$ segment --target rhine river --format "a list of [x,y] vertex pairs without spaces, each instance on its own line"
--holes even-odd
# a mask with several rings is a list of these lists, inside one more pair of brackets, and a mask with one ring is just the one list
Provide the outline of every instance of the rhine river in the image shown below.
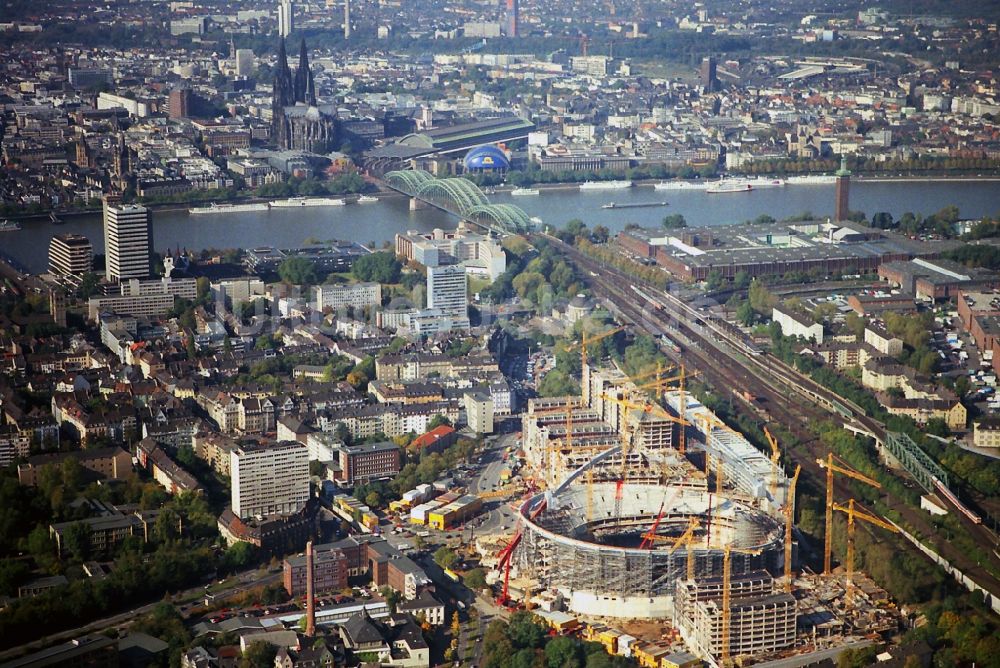
[[[394,238],[395,233],[412,229],[428,232],[436,228],[454,228],[458,219],[434,208],[410,212],[406,198],[386,195],[380,202],[332,207],[313,207],[227,214],[190,216],[186,210],[156,211],[153,216],[155,250],[249,248],[268,245],[288,249],[308,240],[341,239],[379,245]],[[682,214],[690,226],[734,224],[765,213],[779,219],[809,211],[820,217],[832,215],[835,188],[832,184],[810,185],[795,184],[743,193],[711,194],[695,190],[682,191],[656,190],[649,186],[638,186],[627,190],[579,191],[575,188],[544,190],[538,196],[512,197],[504,192],[489,196],[493,203],[514,203],[545,223],[560,226],[577,217],[592,227],[601,223],[615,233],[631,223],[656,227],[666,214]],[[897,218],[907,211],[926,215],[955,203],[964,219],[1000,215],[1000,181],[902,181],[858,182],[851,183],[851,209],[871,214],[885,210]],[[96,253],[103,253],[104,247],[100,215],[73,217],[60,226],[46,221],[23,222],[23,231],[0,233],[0,251],[36,273],[46,269],[48,241],[53,234],[75,232],[90,237]],[[668,201],[668,206],[604,210],[601,205],[611,202],[621,204]]]

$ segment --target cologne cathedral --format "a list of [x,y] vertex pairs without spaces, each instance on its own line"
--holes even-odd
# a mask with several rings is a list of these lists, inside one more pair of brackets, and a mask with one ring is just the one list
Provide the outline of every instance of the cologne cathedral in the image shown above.
[[284,38],[280,42],[274,78],[272,110],[272,141],[282,150],[298,150],[322,154],[335,149],[337,134],[336,108],[332,105],[317,105],[314,77],[309,65],[305,41],[301,41],[298,67],[293,75],[288,64]]

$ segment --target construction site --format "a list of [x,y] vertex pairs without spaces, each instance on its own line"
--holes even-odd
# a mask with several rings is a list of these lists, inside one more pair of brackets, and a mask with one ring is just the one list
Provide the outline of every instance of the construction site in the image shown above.
[[[806,653],[855,637],[873,639],[872,634],[896,632],[899,617],[882,591],[853,572],[853,535],[856,519],[895,532],[895,526],[865,512],[851,500],[841,505],[832,499],[832,475],[843,475],[878,486],[831,455],[823,464],[828,472],[828,517],[841,512],[848,517],[848,564],[835,575],[830,567],[832,521],[827,522],[825,575],[795,572],[797,543],[793,526],[795,490],[799,469],[789,478],[780,465],[779,445],[769,432],[770,456],[759,450],[685,390],[685,369],[630,378],[617,368],[594,368],[583,355],[581,396],[533,399],[523,417],[521,445],[527,474],[541,491],[519,502],[517,532],[490,555],[489,541],[483,541],[484,563],[493,562],[502,604],[522,598],[528,607],[578,616],[580,627],[614,630],[644,665],[660,666],[659,659],[641,654],[686,651],[715,666]],[[644,622],[658,630],[638,639],[626,632],[628,626]]]

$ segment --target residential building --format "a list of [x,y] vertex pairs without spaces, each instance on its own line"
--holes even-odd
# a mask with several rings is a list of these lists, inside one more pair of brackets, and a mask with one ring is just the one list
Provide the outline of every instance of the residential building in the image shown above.
[[387,440],[381,443],[369,443],[351,446],[343,445],[338,450],[339,471],[335,472],[336,479],[343,485],[353,485],[358,482],[390,478],[399,473],[401,464],[401,456],[399,446]]
[[823,343],[823,327],[821,323],[811,322],[801,315],[784,308],[772,307],[772,321],[778,323],[784,336],[796,336],[819,343]]
[[26,458],[30,454],[31,436],[27,433],[19,431],[17,428],[10,425],[5,425],[0,428],[0,467],[6,467],[12,465],[17,458]]
[[197,479],[178,464],[151,438],[145,438],[136,445],[136,454],[139,464],[149,471],[155,480],[170,494],[177,494],[181,492],[192,492],[199,493],[203,490]]
[[932,419],[942,419],[951,430],[964,430],[967,422],[967,410],[961,402],[955,399],[909,398],[879,393],[877,397],[882,405],[892,415],[907,415],[919,424],[925,424]]
[[979,420],[974,423],[973,434],[973,443],[976,447],[991,448],[1000,448],[1000,419],[994,416],[990,416]]
[[106,276],[109,281],[116,282],[132,278],[146,278],[151,274],[152,228],[150,212],[144,206],[113,204],[105,202],[103,220],[106,260]]
[[21,485],[34,487],[38,484],[38,472],[46,465],[50,464],[58,468],[64,460],[72,458],[95,479],[124,479],[133,476],[132,459],[128,452],[118,447],[96,449],[76,450],[68,452],[43,454],[30,457],[26,463],[18,466],[18,478]]
[[296,442],[279,442],[275,444],[241,444],[231,452],[231,503],[233,515],[240,518],[296,513],[304,508],[310,497],[308,451],[303,444]]
[[479,434],[492,434],[494,430],[494,407],[492,398],[488,393],[468,392],[463,395],[467,423],[470,429]]
[[884,355],[892,357],[897,357],[903,352],[903,341],[899,338],[892,335],[882,326],[878,324],[870,323],[866,327],[864,333],[864,342],[877,350]]
[[444,316],[468,317],[468,303],[466,273],[464,267],[457,265],[445,265],[436,267],[427,267],[427,303],[428,309],[436,309]]
[[53,235],[50,242],[48,256],[50,273],[59,281],[72,285],[78,285],[84,274],[92,271],[93,263],[93,248],[89,239],[84,235],[69,233]]
[[81,523],[87,526],[90,542],[90,553],[96,555],[111,555],[114,549],[130,536],[139,536],[145,541],[143,522],[141,518],[134,514],[115,514],[87,518],[66,522],[50,524],[50,536],[55,540],[58,552],[60,556],[64,555],[66,550],[64,538],[65,534],[74,524]]
[[335,285],[324,284],[314,288],[315,309],[321,312],[328,308],[334,311],[348,307],[357,308],[380,306],[382,301],[381,284],[376,282],[365,282],[356,284]]

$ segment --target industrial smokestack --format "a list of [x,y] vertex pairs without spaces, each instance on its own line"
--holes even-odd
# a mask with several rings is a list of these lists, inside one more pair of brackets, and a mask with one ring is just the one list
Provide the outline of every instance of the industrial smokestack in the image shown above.
[[315,609],[314,586],[314,564],[313,545],[312,540],[308,540],[306,548],[306,576],[307,580],[306,584],[307,610],[306,635],[312,638],[315,634]]
[[351,35],[350,10],[350,0],[345,0],[344,13],[344,40],[349,39]]

